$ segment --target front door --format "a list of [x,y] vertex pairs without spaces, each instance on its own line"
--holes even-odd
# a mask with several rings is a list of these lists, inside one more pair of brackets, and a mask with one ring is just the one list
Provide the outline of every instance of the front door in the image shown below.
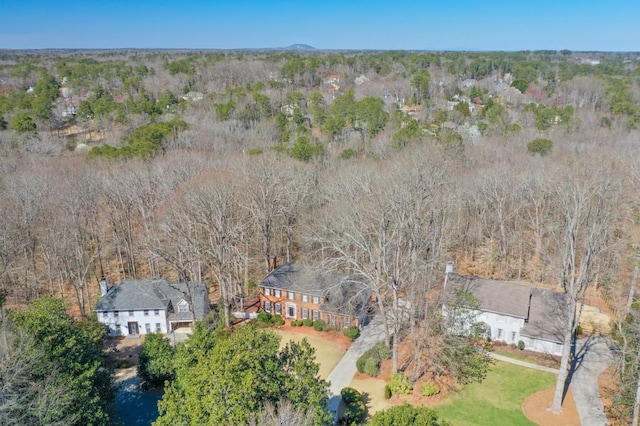
[[137,322],[128,322],[128,327],[129,335],[138,335],[139,333],[139,327]]

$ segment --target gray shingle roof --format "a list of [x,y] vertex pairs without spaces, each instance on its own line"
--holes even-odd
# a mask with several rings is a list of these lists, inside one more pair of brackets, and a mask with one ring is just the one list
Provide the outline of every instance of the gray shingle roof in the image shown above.
[[[120,311],[166,309],[171,301],[173,309],[177,311],[177,304],[183,299],[188,300],[188,291],[191,290],[191,296],[196,319],[201,319],[208,311],[206,291],[206,285],[202,283],[176,283],[163,280],[126,280],[110,289],[106,295],[100,299],[96,307],[96,312],[111,311]],[[178,317],[183,314],[175,313]]]
[[563,343],[563,333],[566,316],[566,295],[556,291],[502,281],[482,279],[454,274],[450,274],[447,282],[448,290],[459,289],[472,292],[480,304],[481,310],[495,313],[523,318],[527,321],[521,330],[521,335],[559,343]]
[[258,286],[310,294],[314,296],[323,297],[327,289],[338,284],[342,280],[339,275],[305,266],[288,263],[274,269]]
[[531,337],[542,339],[558,343],[563,343],[564,332],[566,321],[566,295],[555,291],[535,288],[531,289],[532,296],[531,301],[530,318],[521,330],[521,335]]
[[454,274],[450,274],[447,283],[449,287],[472,292],[480,304],[483,310],[491,312],[523,318],[527,319],[530,293],[531,288],[527,286],[501,281],[476,278]]

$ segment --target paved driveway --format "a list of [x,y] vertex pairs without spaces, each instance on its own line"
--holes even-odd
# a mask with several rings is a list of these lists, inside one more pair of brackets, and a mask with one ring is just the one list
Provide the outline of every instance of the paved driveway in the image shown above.
[[578,340],[576,347],[576,368],[570,383],[570,385],[582,425],[587,426],[603,426],[608,424],[598,386],[598,376],[604,369],[612,363],[614,359],[608,344],[604,338],[600,337],[592,337]]
[[330,394],[329,409],[335,415],[338,411],[340,403],[340,391],[350,383],[357,370],[356,365],[356,361],[365,353],[376,345],[384,340],[384,325],[381,315],[376,315],[369,324],[362,329],[360,335],[354,342],[349,349],[327,377],[327,379],[330,383]]

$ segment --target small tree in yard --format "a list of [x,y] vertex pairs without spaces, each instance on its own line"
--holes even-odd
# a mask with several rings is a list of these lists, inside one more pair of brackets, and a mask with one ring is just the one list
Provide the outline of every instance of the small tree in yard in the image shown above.
[[390,408],[376,413],[371,419],[369,426],[411,426],[415,425],[430,426],[450,426],[450,423],[444,420],[440,420],[436,411],[430,408],[412,406],[405,403],[404,405]]
[[168,380],[172,380],[175,374],[173,363],[174,350],[171,346],[169,340],[157,333],[152,333],[146,335],[139,358],[138,375],[152,385],[161,385]]

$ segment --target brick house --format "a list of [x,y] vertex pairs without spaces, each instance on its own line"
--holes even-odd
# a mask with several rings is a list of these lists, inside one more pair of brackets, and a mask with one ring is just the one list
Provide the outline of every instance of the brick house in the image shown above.
[[259,285],[261,309],[275,315],[281,315],[284,319],[297,320],[308,319],[325,321],[329,326],[336,327],[362,326],[366,324],[368,304],[370,297],[370,290],[358,279],[347,275],[328,272],[305,266],[287,263],[272,270]]

